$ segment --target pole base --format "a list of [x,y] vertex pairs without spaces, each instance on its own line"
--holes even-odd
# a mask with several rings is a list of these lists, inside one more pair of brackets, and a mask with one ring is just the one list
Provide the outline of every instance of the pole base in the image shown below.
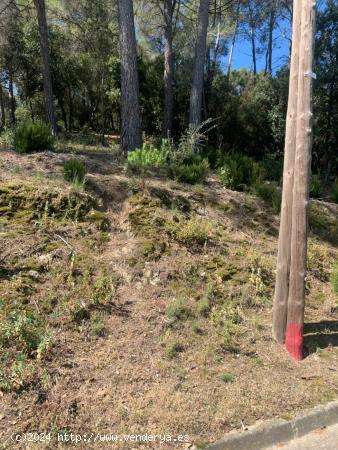
[[287,352],[292,356],[294,360],[299,361],[303,360],[303,330],[301,325],[295,323],[288,324],[286,332],[285,345]]

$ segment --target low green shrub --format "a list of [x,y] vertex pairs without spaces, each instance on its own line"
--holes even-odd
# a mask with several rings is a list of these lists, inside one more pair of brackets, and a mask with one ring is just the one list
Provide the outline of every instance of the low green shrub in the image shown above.
[[55,140],[52,134],[51,130],[49,126],[41,122],[26,122],[15,129],[13,137],[13,143],[15,150],[21,153],[27,153],[35,151],[52,150],[55,144]]
[[310,187],[310,196],[313,198],[319,198],[323,195],[324,191],[324,186],[321,178],[319,174],[313,174],[311,178]]
[[169,319],[173,322],[180,320],[185,320],[189,319],[192,315],[192,311],[191,310],[186,304],[185,300],[181,298],[179,298],[168,304],[167,309],[167,314]]
[[183,162],[179,163],[175,162],[170,165],[168,171],[169,177],[174,179],[180,182],[184,182],[189,184],[193,184],[200,183],[204,182],[210,170],[209,164],[207,159],[203,159],[200,155],[193,154],[188,156]]
[[221,380],[225,383],[231,383],[235,381],[235,375],[229,372],[226,372],[221,375]]
[[274,181],[275,182],[280,183],[283,173],[283,159],[281,158],[276,158],[276,154],[268,154],[261,162],[260,160],[260,164],[263,169],[265,174],[265,178],[270,181]]
[[331,277],[331,282],[333,286],[335,292],[338,296],[338,260],[337,260],[333,268],[333,271]]
[[161,147],[159,149],[151,144],[145,144],[139,149],[137,149],[128,153],[126,168],[128,170],[135,173],[144,173],[151,169],[163,167],[166,165],[168,157],[169,150],[166,141],[162,141]]
[[264,172],[262,168],[258,163],[248,156],[239,154],[235,152],[233,152],[222,157],[219,163],[219,175],[221,183],[226,187],[233,190],[242,190],[255,184],[258,180],[263,179]]
[[268,203],[273,209],[276,214],[280,213],[281,203],[281,192],[275,185],[271,183],[257,182],[254,187],[254,191],[256,194],[258,196]]
[[168,346],[165,353],[166,353],[166,357],[170,360],[171,360],[177,356],[178,356],[178,354],[184,351],[184,347],[179,341],[175,341],[170,345]]
[[205,220],[202,220],[196,217],[191,217],[190,219],[182,223],[173,223],[168,224],[167,229],[168,233],[175,239],[180,242],[192,248],[197,246],[198,247],[204,245],[208,238],[210,233],[211,229],[210,223]]
[[84,183],[86,172],[86,167],[84,162],[80,160],[76,159],[70,159],[64,162],[64,176],[65,180],[77,185],[80,185]]
[[338,204],[338,181],[336,181],[333,187],[332,196],[332,200],[336,203]]

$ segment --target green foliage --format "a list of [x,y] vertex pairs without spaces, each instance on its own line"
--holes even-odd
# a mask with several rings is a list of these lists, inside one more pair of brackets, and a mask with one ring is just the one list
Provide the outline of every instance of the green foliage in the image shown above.
[[200,183],[204,182],[210,170],[209,164],[207,159],[203,159],[200,155],[191,155],[187,158],[181,163],[174,163],[170,165],[169,170],[169,176],[177,181],[192,184]]
[[255,194],[271,205],[275,213],[277,214],[280,212],[281,204],[281,192],[275,185],[271,183],[257,182],[254,187]]
[[332,196],[332,200],[336,203],[338,204],[338,181],[336,181],[333,187]]
[[207,120],[196,127],[189,127],[181,137],[178,145],[170,154],[170,162],[168,172],[170,177],[180,182],[185,182],[191,184],[202,183],[206,178],[209,172],[210,168],[208,161],[199,154],[206,140],[206,135],[210,128],[206,128],[211,122],[211,120]]
[[15,150],[21,153],[27,153],[35,151],[52,150],[54,147],[55,141],[49,126],[41,122],[31,123],[33,122],[27,122],[15,128],[13,139],[13,143]]
[[26,354],[31,356],[37,352],[39,348],[39,346],[43,344],[43,339],[44,331],[40,321],[33,313],[20,313],[14,310],[7,315],[4,321],[1,322],[0,329],[0,344],[5,347],[11,346],[13,340],[19,348]]
[[180,320],[185,320],[189,319],[192,315],[192,312],[190,308],[186,305],[186,301],[181,298],[179,298],[168,304],[167,309],[167,313],[168,317],[172,322]]
[[226,372],[221,375],[221,380],[225,383],[230,383],[234,382],[235,378],[234,374],[233,374],[229,372]]
[[159,149],[154,146],[150,144],[145,143],[140,149],[137,149],[128,153],[126,167],[128,171],[144,174],[151,169],[164,167],[168,158],[169,150],[167,141],[163,140],[160,148]]
[[334,265],[331,277],[331,282],[333,286],[334,290],[338,297],[338,261],[336,261],[335,265]]
[[181,223],[173,223],[168,226],[168,231],[177,241],[181,242],[186,245],[191,247],[204,245],[208,238],[210,233],[211,228],[209,222],[200,219],[196,217],[191,217],[190,219]]
[[255,184],[259,180],[263,178],[263,169],[258,163],[248,156],[233,152],[224,156],[219,163],[219,175],[221,183],[227,188],[235,190],[242,190]]
[[85,181],[86,169],[85,163],[83,161],[76,159],[71,159],[64,162],[64,176],[65,180],[70,182],[76,185],[83,185],[84,181]]
[[170,360],[174,358],[180,353],[184,351],[184,346],[178,341],[176,341],[167,347],[165,354],[166,352],[166,357]]
[[311,178],[310,187],[310,196],[313,198],[319,198],[323,195],[324,191],[324,187],[323,183],[319,174],[313,174]]

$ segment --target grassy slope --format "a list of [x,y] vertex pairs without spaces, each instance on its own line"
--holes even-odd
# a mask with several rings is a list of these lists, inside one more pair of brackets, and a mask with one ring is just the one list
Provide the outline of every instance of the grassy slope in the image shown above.
[[306,318],[306,345],[310,355],[300,364],[295,364],[271,339],[270,327],[278,226],[278,218],[266,204],[252,196],[222,189],[212,178],[206,186],[192,187],[154,179],[144,181],[125,177],[106,155],[81,156],[90,168],[86,192],[74,192],[62,179],[62,162],[70,156],[62,153],[22,156],[2,151],[0,174],[1,227],[0,292],[1,344],[0,377],[4,415],[0,423],[0,432],[7,436],[15,419],[15,430],[92,432],[189,434],[192,441],[201,446],[228,431],[267,417],[287,417],[308,406],[336,398],[338,383],[336,366],[338,355],[336,335],[324,322],[338,320],[336,299],[328,281],[333,262],[337,257],[337,206],[316,202],[311,209],[312,234],[309,245],[309,267]]

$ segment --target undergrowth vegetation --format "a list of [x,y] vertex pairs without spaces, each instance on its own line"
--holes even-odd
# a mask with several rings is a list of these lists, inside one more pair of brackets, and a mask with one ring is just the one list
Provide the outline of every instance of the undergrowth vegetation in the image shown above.
[[[1,242],[7,257],[0,260],[0,390],[23,389],[35,380],[41,380],[44,373],[44,361],[53,350],[55,338],[61,325],[68,323],[68,326],[83,329],[93,313],[101,304],[107,306],[112,301],[119,279],[112,274],[101,273],[93,264],[91,254],[102,246],[106,240],[106,234],[102,229],[102,215],[94,221],[95,201],[91,196],[74,191],[64,192],[51,185],[40,186],[32,181],[28,182],[8,182],[3,184],[0,190],[0,203],[1,213],[0,226],[3,232],[11,234],[11,240]],[[96,323],[89,327],[96,336],[100,334],[100,325]],[[55,282],[59,289],[49,289]],[[24,243],[21,236],[25,236]]]
[[85,181],[86,169],[85,163],[83,161],[76,159],[69,159],[71,160],[67,160],[64,164],[64,176],[65,180],[70,182],[74,184],[76,186],[83,186]]
[[16,151],[23,153],[29,153],[35,151],[52,150],[55,144],[55,140],[52,134],[51,130],[49,126],[42,122],[26,122],[16,127],[13,134],[13,145]]

